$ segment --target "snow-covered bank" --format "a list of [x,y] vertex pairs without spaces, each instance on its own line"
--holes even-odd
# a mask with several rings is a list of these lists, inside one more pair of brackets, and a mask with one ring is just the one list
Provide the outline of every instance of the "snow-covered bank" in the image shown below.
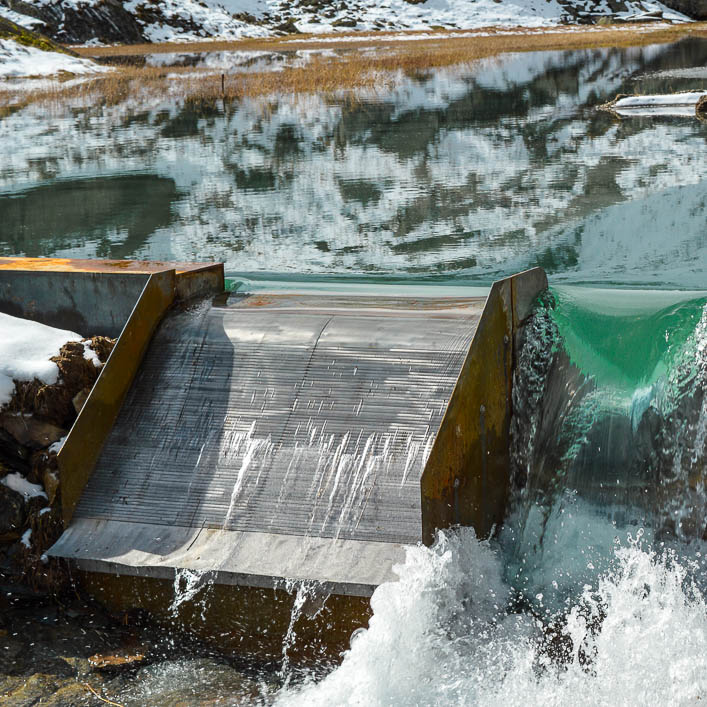
[[[90,42],[131,43],[138,42],[191,41],[206,38],[223,38],[262,37],[281,34],[393,30],[469,29],[498,26],[545,27],[570,22],[593,23],[604,17],[620,20],[659,20],[682,21],[690,18],[670,8],[686,0],[622,0],[609,4],[602,0],[425,0],[302,0],[298,2],[278,0],[125,0],[107,3],[102,0],[26,0],[22,5],[22,16],[15,10],[12,15],[15,21],[26,26],[41,24],[42,31],[58,41],[73,43]],[[0,0],[0,13],[9,11],[9,0]]]
[[0,576],[3,582],[13,578],[37,588],[57,589],[64,575],[49,570],[44,552],[57,538],[63,527],[60,521],[59,490],[61,476],[57,456],[114,345],[113,340],[98,336],[86,340],[73,332],[0,313]]
[[52,358],[58,356],[63,345],[71,341],[81,341],[82,337],[74,332],[57,329],[35,322],[0,313],[0,408],[10,401],[15,386],[14,381],[31,381],[35,378],[48,385],[56,384],[59,374],[59,368]]
[[691,117],[705,113],[704,105],[707,100],[707,90],[698,90],[664,94],[625,96],[618,96],[613,100],[601,107],[621,117],[654,116],[652,117],[667,116]]
[[110,70],[90,60],[54,51],[45,51],[32,46],[25,46],[10,39],[0,39],[0,79],[18,77],[40,76],[44,77],[58,74],[63,72],[80,75],[85,75]]

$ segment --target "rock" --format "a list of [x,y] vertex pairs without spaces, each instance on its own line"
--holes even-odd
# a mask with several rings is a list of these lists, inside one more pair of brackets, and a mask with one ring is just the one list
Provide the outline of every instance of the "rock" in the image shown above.
[[274,27],[274,30],[290,34],[300,34],[301,32],[297,27],[294,20],[290,19]]
[[27,448],[20,444],[6,431],[0,427],[0,477],[11,472],[18,472],[25,476],[29,474],[31,452]]
[[50,675],[36,673],[23,680],[22,684],[4,696],[7,705],[27,706],[34,705],[40,702],[45,696],[54,694],[59,687],[58,682]]
[[105,364],[115,346],[116,340],[102,336],[91,337],[89,346],[96,354],[101,363]]
[[57,41],[65,43],[82,43],[94,39],[107,43],[138,43],[146,41],[142,27],[135,15],[126,9],[120,0],[104,0],[99,4],[91,6],[78,3],[33,3],[22,0],[6,0],[6,5],[12,10],[36,18],[44,23],[43,32]]
[[113,340],[102,337],[95,337],[90,340],[91,347],[99,362],[99,368],[85,356],[86,348],[83,342],[68,342],[61,349],[59,355],[52,358],[59,369],[59,378],[56,384],[47,385],[36,379],[29,382],[16,382],[15,392],[11,401],[7,406],[7,412],[30,414],[41,420],[47,421],[58,427],[68,429],[76,418],[76,410],[73,400],[82,390],[91,390],[114,344]]
[[707,94],[700,98],[697,102],[695,111],[697,116],[703,118],[707,118]]
[[54,469],[50,468],[45,468],[43,472],[42,481],[50,505],[53,505],[59,486],[59,480],[58,475]]
[[5,413],[0,416],[0,426],[11,435],[20,444],[33,449],[40,449],[45,448],[68,434],[66,430],[55,425],[23,414],[11,413]]
[[15,491],[0,483],[0,537],[4,535],[19,535],[20,532],[24,525],[26,514],[23,496]]
[[358,23],[356,19],[350,18],[342,18],[337,20],[332,23],[332,27],[347,27],[351,28],[356,27]]
[[89,664],[93,670],[105,672],[111,672],[134,669],[144,664],[147,659],[146,653],[142,652],[126,653],[128,652],[118,652],[107,654],[95,654],[89,658]]
[[85,684],[74,681],[69,682],[54,692],[54,694],[43,697],[39,703],[44,707],[66,707],[69,705],[77,707],[84,705],[88,707],[92,705],[111,704],[105,702],[105,698],[100,700],[93,695]]
[[664,5],[672,9],[682,13],[696,20],[707,20],[707,3],[703,0],[662,0]]

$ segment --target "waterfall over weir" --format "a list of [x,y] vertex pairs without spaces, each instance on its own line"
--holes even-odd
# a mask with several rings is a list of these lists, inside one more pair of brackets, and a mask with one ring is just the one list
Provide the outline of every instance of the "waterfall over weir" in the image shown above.
[[[295,634],[301,657],[311,660],[313,643],[331,655],[346,646],[352,631],[365,625],[370,612],[369,597],[378,585],[395,578],[393,567],[404,560],[406,546],[433,542],[436,530],[454,525],[472,526],[484,536],[502,521],[508,492],[510,403],[516,335],[547,280],[539,268],[497,282],[483,296],[431,297],[278,294],[230,295],[177,307],[162,319],[91,471],[80,455],[82,440],[72,431],[57,460],[62,467],[64,516],[69,525],[48,554],[70,560],[85,576],[91,592],[113,606],[145,608],[156,614],[182,620],[221,642],[248,643],[248,651],[278,659]],[[74,429],[99,415],[106,398],[90,397]],[[198,609],[194,599],[209,585],[210,599]],[[300,619],[314,619],[303,633]]]
[[[87,590],[113,608],[144,608],[173,625],[177,620],[242,655],[263,655],[277,664],[280,692],[263,694],[264,701],[286,704],[556,704],[571,700],[586,704],[692,703],[707,692],[707,622],[705,606],[705,401],[707,298],[703,293],[635,292],[555,287],[530,306],[546,283],[539,271],[523,274],[526,296],[513,279],[497,282],[486,298],[229,296],[185,306],[186,294],[199,283],[192,268],[175,284],[175,271],[144,272],[134,284],[143,290],[113,353],[58,457],[67,530],[49,552],[72,561]],[[104,416],[113,391],[131,387],[119,371],[130,363],[137,374],[116,420]],[[143,327],[150,307],[156,332],[141,365],[135,337],[147,347],[151,330]],[[75,279],[76,289],[106,287],[101,273]],[[318,665],[311,684],[294,678],[301,662]],[[100,427],[107,435],[92,476],[90,463]],[[322,672],[341,658],[331,648],[348,649],[341,664],[321,680]],[[112,314],[113,303],[104,297],[100,314]],[[180,287],[185,296],[165,317]],[[147,693],[134,703],[151,703]]]
[[[518,572],[512,579],[531,596],[538,592],[561,599],[574,590],[581,576],[590,578],[605,567],[613,552],[613,538],[628,530],[639,531],[654,542],[686,543],[707,541],[707,496],[705,468],[705,433],[707,420],[707,298],[700,294],[596,291],[560,287],[547,295],[526,328],[516,375],[512,437],[513,499],[502,537],[511,556],[509,573]],[[584,517],[583,537],[571,536],[578,516]]]
[[341,665],[321,681],[286,689],[275,701],[286,707],[338,704],[491,705],[684,705],[699,704],[707,692],[707,568],[705,444],[707,348],[707,299],[703,293],[600,291],[581,288],[556,288],[544,296],[523,331],[516,371],[512,433],[513,487],[508,517],[497,539],[480,541],[470,528],[440,535],[432,548],[409,548],[405,563],[397,568],[398,581],[379,587],[372,597],[373,616],[368,630],[356,636]]

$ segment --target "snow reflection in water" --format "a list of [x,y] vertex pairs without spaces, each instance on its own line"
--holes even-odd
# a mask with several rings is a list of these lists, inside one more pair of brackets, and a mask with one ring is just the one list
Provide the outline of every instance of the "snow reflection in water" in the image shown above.
[[101,109],[74,109],[54,119],[47,131],[45,110],[31,106],[3,118],[0,134],[13,136],[0,168],[0,253],[13,254],[225,260],[228,271],[356,274],[488,281],[537,263],[558,280],[702,287],[705,267],[704,224],[707,219],[704,175],[706,126],[693,119],[639,119],[621,123],[593,108],[617,94],[707,87],[704,79],[681,78],[673,72],[705,64],[707,41],[692,38],[673,45],[513,55],[401,79],[391,88],[357,94],[355,101],[319,96],[189,104],[158,100],[148,105],[133,101]]

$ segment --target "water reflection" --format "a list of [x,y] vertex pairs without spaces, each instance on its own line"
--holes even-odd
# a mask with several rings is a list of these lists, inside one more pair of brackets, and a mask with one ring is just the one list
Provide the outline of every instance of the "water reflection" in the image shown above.
[[[704,173],[707,126],[693,119],[637,119],[621,122],[593,108],[618,93],[653,92],[707,87],[707,80],[691,70],[707,63],[707,41],[689,38],[674,45],[511,55],[463,68],[444,69],[398,80],[394,87],[360,93],[354,101],[317,96],[240,101],[232,104],[128,103],[104,109],[75,109],[49,121],[44,111],[29,106],[0,122],[0,252],[5,255],[21,253],[224,260],[228,271],[277,271],[297,273],[362,273],[411,277],[429,276],[482,282],[539,263],[559,280],[697,287],[705,286],[707,191]],[[67,204],[76,197],[66,185],[92,184],[97,196],[109,183],[112,197],[80,198],[81,210]]]
[[90,243],[89,248],[97,256],[111,258],[127,258],[139,251],[156,230],[169,226],[173,219],[171,205],[178,198],[175,184],[171,179],[152,175],[124,175],[89,179],[75,179],[47,183],[8,195],[0,195],[0,211],[3,235],[3,245],[8,253],[20,253],[34,257],[79,252]]

